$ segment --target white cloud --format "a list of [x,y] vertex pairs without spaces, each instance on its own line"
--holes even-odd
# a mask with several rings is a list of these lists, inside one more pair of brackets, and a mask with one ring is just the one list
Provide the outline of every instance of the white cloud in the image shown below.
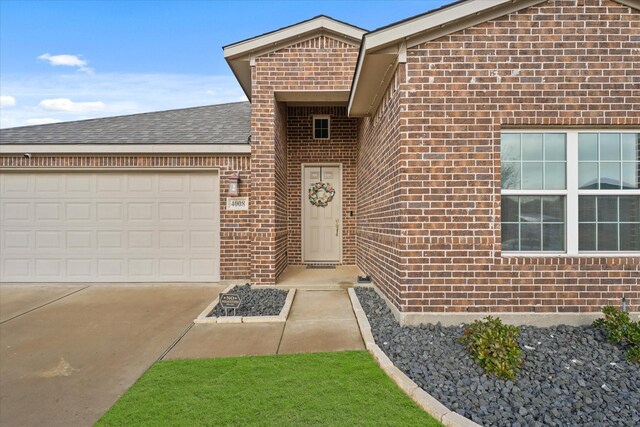
[[88,102],[74,102],[67,98],[57,98],[53,99],[44,99],[38,104],[43,108],[50,111],[55,111],[71,113],[82,113],[102,111],[105,109],[105,105],[102,101]]
[[16,101],[15,97],[6,95],[2,95],[1,97],[0,95],[0,107],[9,107],[14,106],[16,105]]
[[39,56],[38,59],[48,62],[51,66],[64,66],[77,67],[79,71],[89,74],[93,73],[95,71],[86,65],[89,63],[85,60],[81,59],[79,55],[70,55],[66,54],[60,55],[50,55],[48,52]]
[[[247,100],[235,78],[231,75],[217,76],[182,74],[144,74],[100,73],[91,75],[82,73],[76,73],[52,76],[47,74],[18,74],[2,73],[0,77],[0,85],[5,93],[9,93],[20,101],[13,108],[3,109],[0,115],[0,128],[29,125],[28,120],[47,118],[59,121],[79,120],[109,116],[130,114],[241,101]],[[67,110],[57,109],[46,109],[41,101],[60,99],[69,100],[73,105],[86,103],[103,102],[102,109],[82,107],[71,112],[66,101],[53,104],[58,107],[67,105]]]
[[37,125],[46,124],[57,123],[61,121],[53,118],[30,118],[32,119],[27,119],[24,124],[27,125]]

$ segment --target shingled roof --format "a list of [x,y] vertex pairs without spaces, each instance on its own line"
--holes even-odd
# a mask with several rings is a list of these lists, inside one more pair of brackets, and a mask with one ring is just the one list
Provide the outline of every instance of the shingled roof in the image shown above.
[[0,129],[0,144],[212,144],[247,144],[250,133],[250,125],[251,107],[249,102],[241,102],[180,109],[60,123]]

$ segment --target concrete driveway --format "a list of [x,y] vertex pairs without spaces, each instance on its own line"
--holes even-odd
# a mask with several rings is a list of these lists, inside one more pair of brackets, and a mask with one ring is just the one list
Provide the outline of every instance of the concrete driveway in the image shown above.
[[92,425],[139,377],[146,369],[168,350],[191,324],[192,320],[225,288],[220,285],[102,285],[0,286],[0,426],[75,426]]

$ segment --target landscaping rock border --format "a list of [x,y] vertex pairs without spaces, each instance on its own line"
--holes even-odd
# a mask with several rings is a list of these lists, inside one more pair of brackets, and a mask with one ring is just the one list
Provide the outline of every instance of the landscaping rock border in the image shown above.
[[[219,296],[215,298],[213,302],[206,307],[194,321],[195,324],[235,323],[250,323],[273,322],[286,322],[295,294],[296,289],[289,289],[287,295],[284,304],[278,315],[255,315],[233,316],[221,316],[217,317],[212,315],[218,307],[219,301]],[[230,292],[235,288],[242,285],[231,284],[221,292],[221,294]],[[258,288],[262,291],[275,290],[275,289]]]
[[445,406],[478,423],[495,426],[563,426],[567,425],[594,426],[606,425],[619,426],[640,426],[640,368],[626,361],[624,348],[607,341],[602,330],[586,326],[521,327],[518,343],[522,349],[524,363],[515,381],[506,381],[486,374],[470,356],[458,339],[462,335],[463,325],[446,327],[440,325],[400,326],[395,319],[385,301],[374,289],[357,288],[352,292],[359,297],[360,307],[366,314],[371,338],[384,351],[384,355],[421,388],[429,393]]
[[370,352],[374,359],[381,368],[396,384],[399,388],[413,400],[420,407],[434,418],[448,427],[481,427],[480,425],[447,408],[447,407],[421,388],[412,380],[394,365],[384,352],[380,348],[376,343],[372,333],[371,326],[355,292],[355,288],[349,288],[348,292],[366,349]]

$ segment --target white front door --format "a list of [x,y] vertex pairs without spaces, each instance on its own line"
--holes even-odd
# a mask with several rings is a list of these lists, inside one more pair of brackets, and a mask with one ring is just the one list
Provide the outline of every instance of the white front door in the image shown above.
[[303,166],[303,173],[302,224],[303,262],[339,262],[341,257],[342,215],[342,192],[341,171],[339,166]]

